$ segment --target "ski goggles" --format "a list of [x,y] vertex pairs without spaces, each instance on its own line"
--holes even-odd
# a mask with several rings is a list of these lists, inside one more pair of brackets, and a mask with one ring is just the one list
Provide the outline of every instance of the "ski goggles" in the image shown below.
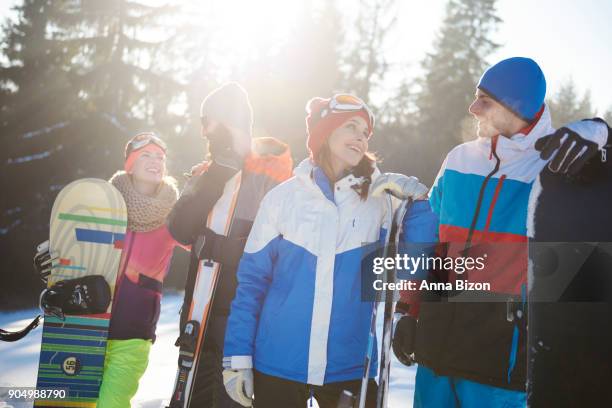
[[335,94],[330,100],[328,104],[329,110],[325,109],[321,110],[321,118],[324,118],[328,113],[333,112],[339,113],[342,112],[353,112],[364,111],[368,115],[370,127],[374,129],[375,119],[374,115],[368,106],[359,98],[353,95],[347,94]]
[[131,139],[126,146],[125,151],[125,158],[127,159],[129,155],[133,152],[141,149],[150,144],[154,144],[162,149],[164,153],[167,151],[167,146],[164,141],[151,132],[145,132],[138,134]]

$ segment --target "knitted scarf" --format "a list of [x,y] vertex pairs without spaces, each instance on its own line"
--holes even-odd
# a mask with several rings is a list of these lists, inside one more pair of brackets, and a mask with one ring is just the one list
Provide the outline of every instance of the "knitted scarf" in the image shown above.
[[155,196],[148,196],[137,192],[134,188],[129,175],[124,171],[118,171],[113,175],[109,181],[120,191],[127,205],[128,217],[128,229],[137,232],[144,232],[153,230],[159,228],[165,223],[166,219],[178,197],[178,191],[175,180],[170,177],[164,177]]

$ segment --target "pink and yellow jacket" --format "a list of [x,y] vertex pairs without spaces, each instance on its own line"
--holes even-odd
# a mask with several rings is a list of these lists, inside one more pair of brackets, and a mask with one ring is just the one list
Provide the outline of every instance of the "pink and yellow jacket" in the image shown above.
[[156,325],[159,318],[161,297],[163,282],[167,274],[174,247],[180,244],[173,239],[168,230],[166,224],[154,230],[145,232],[127,231],[120,266],[113,305],[109,336],[110,339],[129,339],[138,338],[155,340]]

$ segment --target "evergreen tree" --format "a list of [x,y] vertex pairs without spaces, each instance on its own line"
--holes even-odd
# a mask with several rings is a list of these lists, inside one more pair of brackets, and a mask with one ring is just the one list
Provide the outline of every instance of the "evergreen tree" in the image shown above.
[[574,81],[570,78],[563,83],[553,97],[547,101],[551,114],[554,128],[556,128],[568,123],[585,118],[590,118],[595,116],[595,112],[592,106],[590,91],[587,90],[581,97],[577,92]]
[[[1,163],[3,177],[0,188],[8,194],[3,195],[0,210],[0,256],[7,261],[2,270],[4,284],[0,291],[0,298],[19,298],[21,305],[35,301],[37,292],[36,278],[30,272],[32,251],[35,245],[48,237],[48,222],[52,203],[60,188],[69,182],[82,177],[109,178],[114,171],[122,167],[124,142],[137,130],[150,129],[159,123],[169,123],[172,114],[167,107],[182,90],[164,66],[163,47],[173,32],[161,28],[172,10],[168,7],[143,5],[130,1],[23,0],[16,8],[16,19],[5,23],[2,50],[6,64],[0,71],[2,134],[0,145],[3,157]],[[24,294],[24,287],[33,291]]]
[[33,125],[33,116],[45,116],[41,121],[51,123],[57,115],[65,112],[64,107],[70,106],[74,99],[69,90],[70,85],[66,72],[61,69],[62,61],[66,61],[70,58],[61,44],[52,37],[49,31],[50,17],[58,7],[58,3],[47,0],[24,0],[21,4],[14,6],[15,20],[7,19],[2,28],[4,40],[0,49],[6,62],[0,69],[0,126],[2,126],[4,135],[25,130]]
[[446,14],[441,28],[435,41],[433,52],[427,54],[422,64],[425,74],[419,84],[421,89],[416,102],[420,117],[417,129],[419,134],[420,154],[415,159],[418,163],[417,168],[431,168],[430,161],[435,163],[435,167],[439,166],[443,158],[452,147],[462,141],[462,126],[469,105],[473,99],[477,80],[488,65],[486,58],[500,46],[490,38],[502,20],[496,15],[495,0],[449,0],[446,7]]
[[172,38],[173,30],[165,23],[177,9],[172,6],[154,6],[127,0],[86,1],[62,0],[62,9],[52,17],[56,32],[55,36],[75,55],[70,62],[75,84],[81,99],[92,109],[118,117],[145,119],[150,124],[154,124],[154,118],[165,114],[168,104],[181,90],[177,83],[163,68],[167,58],[161,53],[162,48]]
[[[126,0],[111,0],[102,2],[69,0],[24,0],[16,8],[16,21],[7,20],[3,27],[5,40],[1,50],[7,62],[0,70],[1,123],[11,127],[4,130],[9,133],[32,130],[94,112],[105,115],[119,123],[135,119],[142,121],[146,127],[161,124],[172,130],[179,116],[169,108],[180,96],[183,89],[173,76],[168,57],[174,32],[170,18],[177,9],[170,6],[152,6]],[[40,117],[40,123],[32,118],[33,113]]]
[[388,70],[389,65],[383,52],[384,46],[389,34],[393,32],[397,19],[397,0],[360,0],[358,8],[359,12],[355,23],[348,26],[355,29],[347,33],[343,48],[349,50],[342,58],[341,67],[343,76],[341,82],[342,89],[352,92],[364,99],[368,104],[372,105],[370,99],[372,91],[378,87]]

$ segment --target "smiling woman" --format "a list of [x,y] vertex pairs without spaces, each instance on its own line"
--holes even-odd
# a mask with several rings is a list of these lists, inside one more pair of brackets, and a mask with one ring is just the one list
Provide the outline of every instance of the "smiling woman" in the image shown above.
[[314,98],[308,102],[307,107],[308,116],[307,125],[309,135],[307,145],[311,153],[312,160],[322,170],[332,186],[339,180],[351,172],[357,177],[363,177],[363,182],[360,186],[355,188],[363,199],[367,199],[367,193],[375,166],[376,158],[374,154],[368,151],[368,143],[373,131],[374,117],[369,108],[362,100],[352,95],[344,94],[338,94],[329,99]]
[[345,170],[356,166],[363,157],[368,148],[368,141],[370,134],[369,126],[364,118],[357,116],[348,120],[331,134],[329,141],[328,146],[331,153],[337,160],[338,165],[334,172],[337,179]]
[[[322,408],[335,407],[344,388],[356,394],[361,387],[362,364],[368,338],[368,321],[373,304],[362,302],[358,292],[360,275],[358,248],[364,243],[378,240],[390,203],[386,199],[368,194],[372,177],[378,173],[375,159],[367,151],[374,120],[363,100],[351,95],[335,95],[330,98],[313,98],[307,104],[307,144],[311,157],[304,160],[294,171],[295,176],[268,192],[259,208],[238,269],[238,287],[232,305],[225,336],[223,377],[227,392],[235,401],[250,407],[253,391],[258,405],[273,408],[302,408],[314,397]],[[369,407],[374,406],[376,384],[373,378],[366,379]],[[274,350],[292,349],[290,360],[279,359]],[[349,295],[331,289],[337,285],[351,290]],[[343,320],[342,328],[329,322]],[[355,223],[356,216],[363,216],[362,222]],[[278,309],[265,306],[285,304]],[[287,293],[291,293],[291,302],[286,303]]]
[[103,377],[98,404],[98,408],[110,408],[120,406],[130,406],[130,400],[137,391],[140,378],[146,369],[160,311],[161,291],[174,248],[178,244],[171,236],[166,225],[166,219],[179,194],[174,179],[166,176],[166,144],[152,132],[145,132],[136,135],[126,144],[124,170],[118,172],[109,180],[121,193],[127,205],[127,227],[113,302],[113,313],[110,320],[109,335],[105,356]]
[[126,160],[124,166],[126,173],[131,176],[131,181],[137,191],[142,194],[149,196],[154,195],[157,191],[163,178],[166,174],[166,144],[153,133],[145,132],[137,135],[127,144],[125,152]]

